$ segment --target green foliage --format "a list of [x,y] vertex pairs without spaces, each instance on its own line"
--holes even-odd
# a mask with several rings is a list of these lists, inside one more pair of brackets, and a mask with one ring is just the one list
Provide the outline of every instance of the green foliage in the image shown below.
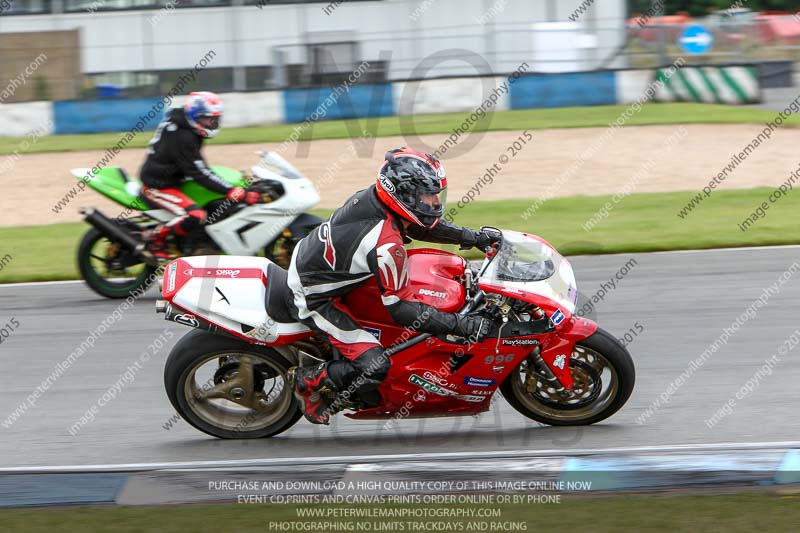
[[[488,114],[474,126],[473,131],[534,130],[553,128],[605,127],[628,109],[629,105],[610,105],[502,111]],[[339,139],[352,137],[353,133],[365,129],[376,137],[434,134],[448,134],[464,121],[465,113],[418,115],[414,117],[379,117],[367,119],[320,121],[302,130],[301,140]],[[774,118],[776,112],[745,106],[685,103],[647,103],[626,121],[624,126],[668,124],[690,124],[763,123]],[[123,133],[102,133],[79,135],[51,135],[40,138],[25,149],[21,146],[26,138],[0,137],[0,154],[55,152],[86,150],[105,150],[118,143]],[[300,125],[294,124],[273,125],[239,128],[224,128],[211,144],[216,145],[247,143],[280,143],[289,138]],[[146,147],[153,132],[143,132],[126,145],[126,149]],[[783,125],[800,125],[800,116],[792,115]]]
[[[796,230],[796,213],[800,207],[800,191],[794,191],[770,208],[767,215],[743,233],[737,226],[768,196],[772,189],[719,190],[682,220],[676,215],[696,192],[643,193],[632,194],[613,204],[612,196],[577,196],[552,199],[533,209],[534,198],[524,199],[472,202],[456,214],[455,223],[471,227],[490,225],[510,229],[533,232],[545,238],[565,254],[596,254],[764,245],[799,244],[800,236]],[[82,222],[50,225],[0,228],[0,240],[3,250],[14,258],[0,273],[0,283],[78,278],[75,262],[76,247],[81,237],[90,227]],[[582,225],[605,206],[610,213],[587,232]],[[315,214],[325,218],[330,215],[330,210],[314,210]],[[466,256],[477,259],[481,253],[472,249]],[[456,205],[458,197],[451,197],[449,205]],[[417,242],[418,246],[436,246]],[[455,251],[455,247],[442,247]]]
[[754,11],[776,11],[797,12],[800,7],[800,2],[789,0],[662,0],[630,0],[629,5],[630,13],[634,15],[648,12],[652,6],[664,5],[663,14],[670,15],[685,12],[694,17],[701,17],[718,10],[725,10],[731,7],[740,7],[750,9]]
[[[470,523],[524,524],[525,531],[543,530],[542,524],[557,524],[558,529],[604,533],[656,531],[748,533],[755,532],[796,531],[800,518],[800,498],[787,490],[783,493],[761,493],[690,495],[675,492],[652,495],[613,494],[600,496],[568,493],[560,496],[561,504],[500,504],[488,506],[464,505],[459,506],[333,505],[241,505],[233,503],[214,505],[203,504],[172,506],[90,506],[55,508],[9,509],[0,511],[4,531],[30,533],[62,531],[133,533],[151,532],[166,533],[172,532],[215,533],[226,530],[264,532],[278,524],[287,531],[329,531],[320,520],[299,517],[299,508],[325,510],[332,509],[346,517],[362,509],[399,509],[398,518],[336,518],[342,524],[367,524],[369,531],[422,531],[420,518],[409,518],[411,509],[429,509],[434,512],[443,509],[499,510],[501,518],[489,520],[462,517],[423,523],[447,525],[440,531],[463,531],[469,533],[488,530],[469,527]],[[390,521],[398,527],[387,525]]]

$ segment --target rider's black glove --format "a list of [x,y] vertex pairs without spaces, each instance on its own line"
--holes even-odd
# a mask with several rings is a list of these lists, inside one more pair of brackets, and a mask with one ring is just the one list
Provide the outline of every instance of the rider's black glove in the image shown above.
[[456,315],[457,323],[451,334],[467,339],[470,343],[475,343],[483,341],[489,334],[491,327],[491,321],[488,319],[479,315]]
[[501,240],[501,235],[497,233],[491,233],[484,230],[477,232],[475,247],[479,249],[484,252],[488,252],[491,248],[493,244]]
[[491,233],[484,230],[475,232],[473,231],[469,231],[464,240],[460,248],[463,250],[474,247],[479,249],[484,252],[488,252],[491,248],[493,244],[501,240],[501,235],[493,232]]

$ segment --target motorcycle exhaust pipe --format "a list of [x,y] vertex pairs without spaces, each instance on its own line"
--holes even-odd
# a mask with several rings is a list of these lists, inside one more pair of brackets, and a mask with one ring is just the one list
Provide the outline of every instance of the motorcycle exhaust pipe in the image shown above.
[[215,334],[231,337],[238,340],[238,338],[224,330],[204,320],[199,319],[190,313],[185,312],[172,306],[172,304],[165,300],[157,299],[155,305],[156,314],[165,314],[165,320],[171,321],[189,327],[205,330]]
[[144,259],[148,264],[157,265],[157,260],[146,249],[145,243],[129,233],[114,221],[110,219],[94,208],[81,208],[80,213],[84,216],[84,220],[91,225],[107,236],[119,242],[138,256]]
[[159,314],[165,314],[165,320],[171,321],[183,325],[195,328],[207,330],[213,333],[218,333],[218,327],[205,321],[198,320],[195,316],[175,309],[169,301],[158,299],[155,304],[155,311]]

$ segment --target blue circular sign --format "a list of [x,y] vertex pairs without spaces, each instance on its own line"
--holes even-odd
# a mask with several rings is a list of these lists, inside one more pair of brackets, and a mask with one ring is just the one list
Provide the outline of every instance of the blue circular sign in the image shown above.
[[691,25],[685,29],[678,39],[679,44],[684,51],[690,54],[701,54],[707,51],[712,47],[714,39],[713,34],[703,26],[699,25]]

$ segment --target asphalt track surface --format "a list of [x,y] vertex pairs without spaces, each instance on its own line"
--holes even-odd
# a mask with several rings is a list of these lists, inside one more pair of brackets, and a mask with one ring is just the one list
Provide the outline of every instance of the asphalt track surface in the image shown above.
[[[637,262],[598,305],[594,316],[602,327],[620,336],[639,323],[642,331],[629,346],[637,365],[637,387],[625,408],[605,422],[584,428],[551,428],[527,420],[500,399],[483,416],[402,421],[395,429],[383,429],[384,421],[354,421],[338,416],[330,427],[318,427],[303,421],[279,437],[252,441],[223,441],[206,436],[179,420],[168,430],[163,427],[174,414],[163,389],[163,363],[169,349],[188,328],[167,322],[153,312],[154,292],[142,298],[96,342],[95,347],[69,368],[29,411],[8,427],[0,427],[0,467],[109,464],[301,457],[512,450],[559,450],[735,442],[742,443],[796,440],[800,433],[797,412],[797,379],[800,375],[800,348],[781,356],[777,367],[740,400],[735,394],[800,326],[797,311],[800,294],[800,267],[730,339],[642,424],[641,416],[678,376],[796,261],[800,261],[800,247],[571,257],[581,294],[592,296],[633,257]],[[120,302],[99,298],[80,283],[0,286],[0,327],[13,317],[20,325],[0,346],[0,423],[9,415]],[[95,420],[73,436],[68,430],[166,328],[176,333],[169,342],[110,403],[100,409]],[[733,411],[711,429],[705,423],[723,404],[734,398]]]

